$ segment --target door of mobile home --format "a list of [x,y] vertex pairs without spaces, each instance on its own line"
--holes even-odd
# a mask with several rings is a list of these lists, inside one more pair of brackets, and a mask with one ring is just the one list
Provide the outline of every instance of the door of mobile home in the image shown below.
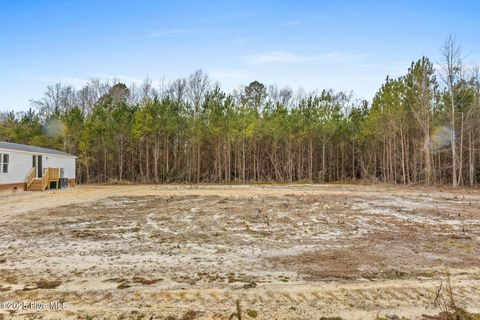
[[43,172],[42,159],[42,155],[33,155],[32,158],[32,168],[33,166],[36,170],[37,179],[38,178],[42,178]]

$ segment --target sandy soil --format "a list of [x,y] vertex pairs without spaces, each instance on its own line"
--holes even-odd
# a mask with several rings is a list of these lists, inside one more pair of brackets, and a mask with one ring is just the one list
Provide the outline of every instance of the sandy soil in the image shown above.
[[422,314],[438,314],[433,304],[436,288],[449,272],[457,301],[470,311],[480,312],[480,191],[421,188],[398,188],[385,186],[307,185],[242,186],[130,185],[126,186],[81,186],[65,190],[41,192],[0,192],[0,318],[57,319],[227,319],[240,308],[243,319],[251,319],[255,310],[259,319],[319,319],[323,316],[340,316],[346,319],[372,319],[379,315],[394,315],[418,318]]

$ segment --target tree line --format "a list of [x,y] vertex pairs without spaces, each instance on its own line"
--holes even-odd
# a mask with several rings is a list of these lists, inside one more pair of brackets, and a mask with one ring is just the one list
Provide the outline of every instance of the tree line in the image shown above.
[[217,84],[210,81],[207,74],[199,70],[189,76],[155,87],[147,80],[140,86],[124,84],[118,81],[106,82],[91,80],[78,91],[70,85],[57,84],[49,86],[41,99],[31,101],[33,107],[27,112],[0,112],[0,140],[61,149],[77,156],[77,178],[80,183],[124,181],[143,182],[234,183],[261,182],[296,182],[301,181],[324,182],[363,180],[399,184],[428,184],[477,185],[480,179],[480,79],[477,67],[464,64],[460,47],[454,38],[448,37],[442,48],[443,62],[436,67],[426,56],[412,63],[406,75],[396,78],[387,78],[371,102],[356,99],[351,93],[326,90],[309,93],[254,81],[238,90],[227,93]]

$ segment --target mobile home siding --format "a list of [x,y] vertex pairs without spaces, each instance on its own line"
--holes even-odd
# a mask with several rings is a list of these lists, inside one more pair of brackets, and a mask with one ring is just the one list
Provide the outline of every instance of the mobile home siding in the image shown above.
[[9,160],[8,173],[3,173],[3,171],[0,171],[0,184],[9,184],[22,183],[26,181],[26,176],[32,167],[32,155],[28,153],[18,152],[11,150],[4,150],[0,149],[0,154],[9,154]]
[[9,160],[8,173],[3,173],[0,169],[0,185],[4,185],[25,183],[27,174],[32,169],[32,155],[42,155],[42,161],[43,168],[51,167],[64,169],[64,177],[70,180],[74,180],[76,176],[75,173],[75,156],[66,156],[43,153],[34,153],[0,148],[0,154],[9,154]]
[[70,179],[75,179],[76,175],[75,174],[75,158],[73,157],[69,157],[53,155],[44,155],[44,161],[45,161],[43,166],[46,167],[63,168],[64,170],[64,177]]

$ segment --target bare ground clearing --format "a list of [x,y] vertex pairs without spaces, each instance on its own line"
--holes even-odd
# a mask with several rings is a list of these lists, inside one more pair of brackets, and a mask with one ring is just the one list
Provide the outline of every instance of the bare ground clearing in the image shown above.
[[228,319],[235,310],[235,300],[240,302],[244,319],[249,319],[248,309],[257,311],[257,319],[319,319],[323,316],[341,316],[348,319],[373,318],[378,315],[392,314],[417,318],[423,313],[437,313],[432,304],[436,286],[447,271],[452,274],[452,283],[458,300],[471,311],[480,312],[480,192],[475,190],[419,189],[377,186],[323,185],[264,185],[244,186],[133,185],[129,186],[82,186],[62,191],[0,193],[0,301],[66,302],[69,307],[63,310],[0,310],[7,318],[85,319],[87,315],[100,319],[188,319]]

